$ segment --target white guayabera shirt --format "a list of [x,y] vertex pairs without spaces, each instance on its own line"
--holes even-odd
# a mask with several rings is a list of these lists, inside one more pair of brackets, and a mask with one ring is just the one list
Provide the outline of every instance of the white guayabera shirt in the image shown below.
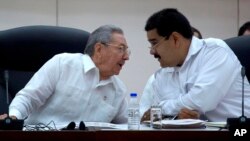
[[88,55],[63,53],[55,56],[50,60],[37,72],[23,89],[19,91],[10,106],[10,115],[15,115],[17,118],[22,119],[28,116],[26,124],[48,123],[53,120],[57,124],[67,124],[72,121],[78,122],[82,121],[103,122],[123,123],[127,121],[126,115],[127,103],[125,95],[126,91],[125,85],[120,80],[117,76],[112,76],[107,80],[99,81],[99,71]]
[[[196,110],[203,114],[211,121],[225,121],[229,117],[239,117],[241,114],[241,105],[242,101],[241,88],[242,88],[241,65],[236,56],[224,41],[212,38],[206,39],[200,39],[193,37],[188,54],[182,66],[180,67],[159,69],[155,74],[155,80],[152,84],[155,90],[155,93],[160,100],[160,106],[162,106],[162,111],[164,115],[176,115],[183,107]],[[245,103],[250,103],[250,86],[245,76]],[[245,104],[245,115],[249,117],[250,115],[250,104]]]

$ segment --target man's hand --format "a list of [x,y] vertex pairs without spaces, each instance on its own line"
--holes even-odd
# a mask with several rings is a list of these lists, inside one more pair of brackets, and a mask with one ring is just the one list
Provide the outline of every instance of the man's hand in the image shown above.
[[143,115],[141,119],[141,122],[145,121],[150,120],[150,109],[148,109]]
[[[3,114],[1,115],[0,116],[0,120],[2,120],[8,117],[8,115],[7,114]],[[18,118],[15,116],[10,116],[11,119],[16,120]]]
[[178,119],[199,119],[200,117],[200,116],[199,112],[198,112],[194,110],[190,110],[186,108],[183,108],[183,110],[182,108],[178,114]]
[[10,116],[11,119],[16,120],[17,120],[17,117],[15,116]]
[[0,120],[1,120],[5,119],[8,115],[7,114],[3,114],[1,115],[0,116]]

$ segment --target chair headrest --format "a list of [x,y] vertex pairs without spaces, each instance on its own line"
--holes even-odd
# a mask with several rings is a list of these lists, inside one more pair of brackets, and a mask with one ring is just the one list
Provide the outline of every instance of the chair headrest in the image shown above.
[[225,41],[228,45],[233,51],[238,58],[242,65],[243,66],[245,67],[246,71],[246,75],[249,81],[250,79],[250,35],[244,35],[246,36],[242,36],[230,38],[225,40]]
[[83,53],[85,47],[89,36],[89,32],[83,30],[72,28],[66,27],[52,26],[38,25],[33,26],[26,26],[14,28],[2,31],[0,31],[0,68],[5,69],[27,71],[36,71],[47,61],[55,55],[59,53],[67,52],[72,53]]

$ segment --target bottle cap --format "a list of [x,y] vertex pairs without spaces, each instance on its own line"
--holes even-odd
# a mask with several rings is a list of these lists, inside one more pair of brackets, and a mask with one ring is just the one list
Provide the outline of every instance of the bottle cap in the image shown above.
[[136,97],[137,95],[137,93],[130,93],[131,98],[132,97]]

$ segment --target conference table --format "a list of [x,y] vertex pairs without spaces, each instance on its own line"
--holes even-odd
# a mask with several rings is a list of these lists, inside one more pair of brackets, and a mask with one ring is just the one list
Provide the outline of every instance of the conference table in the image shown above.
[[39,140],[50,141],[54,140],[67,141],[81,140],[90,141],[94,140],[99,141],[131,141],[135,140],[139,141],[144,140],[150,140],[154,141],[165,140],[192,140],[203,141],[220,140],[227,141],[225,140],[230,140],[230,135],[228,131],[180,131],[176,130],[168,131],[164,130],[144,131],[135,131],[113,130],[107,130],[103,131],[102,130],[98,131],[0,131],[0,140],[4,139],[10,141],[14,140],[23,141],[32,141]]
[[174,140],[185,140],[202,141],[221,140],[225,141],[228,140],[232,140],[232,136],[230,135],[229,131],[225,129],[223,130],[214,128],[212,129],[207,128],[205,129],[149,129],[131,130],[109,129],[102,129],[85,131],[79,130],[72,130],[50,131],[26,131],[4,130],[0,130],[0,135],[1,141],[4,139],[8,141],[16,140],[21,141],[32,141],[39,140],[50,141],[55,140],[66,141],[77,141],[81,140],[88,141],[129,141],[138,140],[136,141],[147,140],[158,141],[163,140],[167,141]]

